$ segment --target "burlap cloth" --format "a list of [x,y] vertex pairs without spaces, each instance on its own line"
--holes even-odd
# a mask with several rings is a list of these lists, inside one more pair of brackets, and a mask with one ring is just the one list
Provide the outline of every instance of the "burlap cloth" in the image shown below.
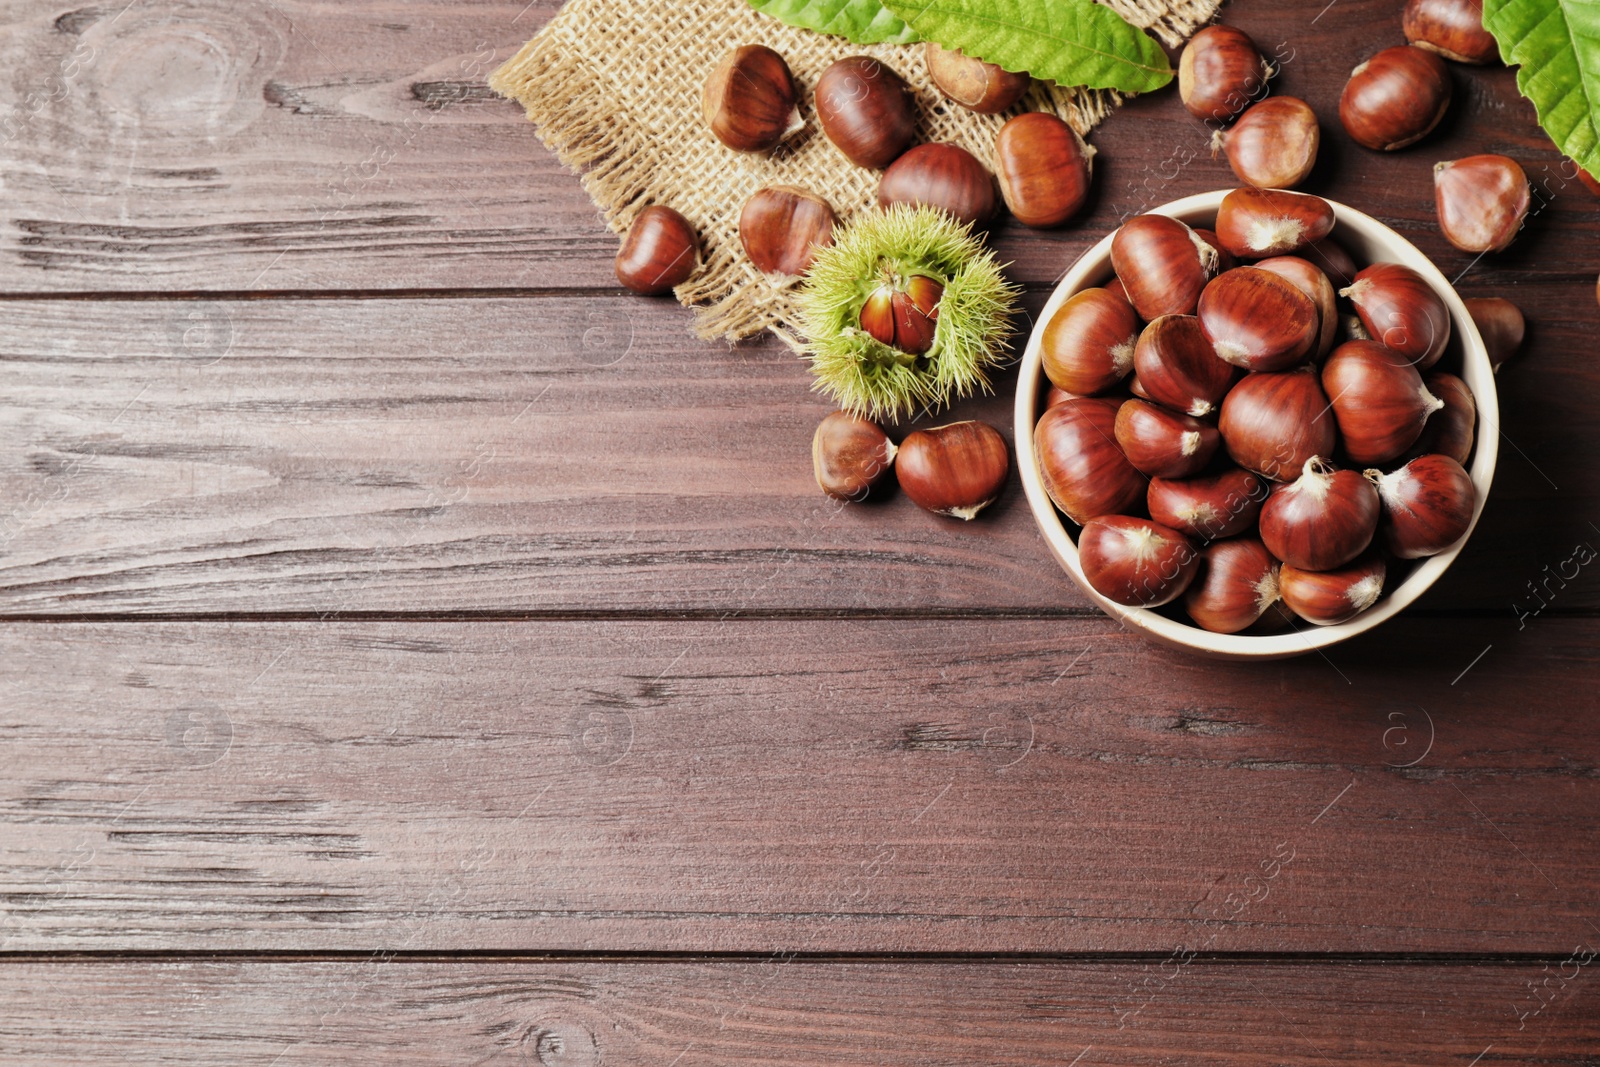
[[[922,46],[858,45],[841,38],[793,28],[751,9],[743,0],[569,0],[548,25],[488,79],[494,91],[522,102],[541,139],[573,169],[613,230],[623,233],[641,208],[660,203],[682,212],[700,233],[705,258],[702,268],[675,292],[681,303],[695,306],[695,329],[702,337],[738,340],[769,328],[792,344],[799,325],[792,281],[768,279],[744,255],[737,232],[739,214],[748,195],[769,184],[807,187],[830,201],[841,219],[874,204],[880,172],[851,164],[819,131],[810,91],[827,66],[846,55],[870,54],[900,73],[916,92],[920,107],[919,141],[957,142],[985,162],[991,160],[994,134],[1009,115],[982,116],[946,102],[927,76]],[[800,109],[807,127],[768,155],[734,152],[715,140],[701,118],[700,97],[705,78],[719,59],[736,46],[763,43],[785,56],[802,90]],[[1108,6],[1174,48],[1212,17],[1222,0],[1103,0]],[[1086,134],[1121,101],[1116,93],[1036,84],[1014,110],[1050,110]]]

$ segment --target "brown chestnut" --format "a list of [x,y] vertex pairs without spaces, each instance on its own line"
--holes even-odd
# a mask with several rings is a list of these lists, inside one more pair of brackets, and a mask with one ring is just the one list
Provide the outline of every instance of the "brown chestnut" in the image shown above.
[[1320,572],[1308,571],[1285,564],[1279,571],[1279,589],[1284,604],[1300,618],[1317,625],[1333,625],[1349,621],[1375,604],[1382,594],[1386,573],[1385,562],[1375,550],[1339,569]]
[[1311,457],[1332,455],[1337,442],[1337,432],[1327,399],[1313,369],[1306,367],[1290,371],[1252,373],[1245,376],[1224,398],[1218,425],[1227,453],[1238,465],[1275,481],[1296,477]]
[[1183,593],[1197,572],[1200,555],[1184,535],[1143,518],[1109,514],[1086,523],[1078,539],[1079,562],[1089,585],[1112,602],[1127,606],[1155,607],[1172,601]]
[[1101,398],[1079,398],[1047,409],[1036,424],[1034,437],[1035,453],[1044,486],[1055,505],[1079,525],[1099,516],[1129,511],[1145,496],[1147,480],[1131,465],[1116,443],[1114,427],[1121,401]]
[[851,56],[836,61],[823,72],[815,88],[815,108],[823,133],[847,158],[858,165],[881,170],[900,156],[910,145],[915,135],[916,115],[914,99],[904,79],[880,61],[868,56]]
[[1402,27],[1407,40],[1414,45],[1434,51],[1448,59],[1471,64],[1486,64],[1494,62],[1499,56],[1497,42],[1482,24],[1482,0],[1408,0],[1403,12]]
[[746,201],[739,218],[739,236],[745,252],[757,269],[768,274],[800,276],[808,270],[818,250],[832,245],[832,233],[836,220],[835,213],[826,200],[806,190],[789,186],[774,186],[759,190]]
[[969,151],[954,144],[930,143],[911,148],[890,164],[881,177],[877,197],[879,208],[886,208],[899,203],[930,206],[941,209],[960,222],[977,225],[987,223],[994,215],[997,205],[994,177]]
[[1190,315],[1168,315],[1153,320],[1141,331],[1134,353],[1134,364],[1140,386],[1148,399],[1193,416],[1204,416],[1212,413],[1234,382],[1236,375],[1234,367],[1218,358],[1197,317]]
[[1403,357],[1377,341],[1350,341],[1335,349],[1322,369],[1321,384],[1328,397],[1346,454],[1358,464],[1382,464],[1398,458],[1418,440],[1429,417],[1445,405],[1427,390],[1416,368]]
[[1262,56],[1251,38],[1242,31],[1230,26],[1210,25],[1197,32],[1185,46],[1180,56],[1178,76],[1180,100],[1193,116],[1203,120],[1225,122],[1241,112],[1265,90],[1266,83],[1276,72]]
[[1439,162],[1434,169],[1436,204],[1441,231],[1454,246],[1464,251],[1477,253],[1502,251],[1512,243],[1521,227],[1531,204],[1531,191],[1524,171],[1515,161],[1502,155],[1482,154],[1453,161]]
[[1254,259],[1292,253],[1328,235],[1336,221],[1332,207],[1325,200],[1312,195],[1284,190],[1243,187],[1227,193],[1218,208],[1216,232],[1222,246],[1236,257]]
[[825,417],[815,432],[812,445],[814,473],[819,487],[829,496],[843,500],[861,500],[880,482],[893,464],[897,449],[881,428],[871,421],[848,412],[836,411]]
[[1033,83],[1028,73],[1010,73],[997,65],[967,56],[957,50],[945,49],[929,40],[925,50],[925,62],[931,79],[945,97],[967,109],[982,114],[997,114],[1010,108]]
[[1105,289],[1091,288],[1075,294],[1061,305],[1046,324],[1041,340],[1041,361],[1044,372],[1052,383],[1073,394],[1090,395],[1108,390],[1124,379],[1133,367],[1135,346],[1139,335],[1139,322],[1133,309],[1125,299]]
[[1435,555],[1460,540],[1470,527],[1477,500],[1476,487],[1462,466],[1449,456],[1431,454],[1418,457],[1392,473],[1371,469],[1366,472],[1381,499],[1384,516],[1383,532],[1386,545],[1399,558],[1412,559]]
[[693,227],[683,215],[668,207],[653,205],[643,209],[629,228],[615,261],[615,272],[619,282],[631,290],[646,295],[660,295],[685,282],[699,265],[699,243]]
[[1259,540],[1250,536],[1214,543],[1201,550],[1203,566],[1184,594],[1185,607],[1191,619],[1204,630],[1221,633],[1236,633],[1256,623],[1280,598],[1278,586],[1279,563]]
[[1387,151],[1403,148],[1421,139],[1439,123],[1451,102],[1452,84],[1444,62],[1433,52],[1409,45],[1386,48],[1355,68],[1342,93],[1339,106],[1340,119],[1351,139],[1370,149]]
[[1258,268],[1274,273],[1291,282],[1313,301],[1318,311],[1318,340],[1311,353],[1315,358],[1320,359],[1330,352],[1336,342],[1339,325],[1338,318],[1337,295],[1333,285],[1325,273],[1308,260],[1297,256],[1283,256],[1261,260],[1254,265]]
[[931,348],[935,337],[939,306],[944,290],[940,283],[924,275],[913,275],[908,278],[884,280],[868,296],[858,316],[861,328],[881,343],[913,355],[923,354]]
[[1313,242],[1298,254],[1324,271],[1337,288],[1348,286],[1353,282],[1360,268],[1348,251],[1332,237]]
[[1464,303],[1485,344],[1491,364],[1497,374],[1500,366],[1520,349],[1524,339],[1526,327],[1524,316],[1518,307],[1510,301],[1499,297],[1467,298]]
[[1411,360],[1421,371],[1431,367],[1443,353],[1451,334],[1451,319],[1443,301],[1421,274],[1409,267],[1394,263],[1375,263],[1359,271],[1351,285],[1340,291],[1339,295],[1349,298],[1369,336]]
[[1114,424],[1114,432],[1118,445],[1131,464],[1143,474],[1168,478],[1185,478],[1196,474],[1206,467],[1220,444],[1220,435],[1215,427],[1191,416],[1172,412],[1142,399],[1130,399],[1121,405]]
[[912,432],[901,443],[895,466],[899,487],[918,505],[937,514],[969,521],[999,496],[1009,473],[1009,456],[1004,438],[989,424],[970,420]]
[[1236,260],[1222,245],[1215,231],[1201,227],[1195,227],[1193,232],[1216,252],[1218,259],[1217,274],[1233,269],[1238,265]]
[[1094,149],[1085,144],[1074,129],[1056,116],[1042,112],[1029,112],[1006,121],[996,136],[994,153],[995,169],[1006,205],[1017,219],[1031,228],[1050,228],[1064,223],[1080,210],[1087,199],[1091,180]]
[[1201,291],[1218,269],[1217,251],[1183,222],[1159,214],[1145,214],[1128,219],[1114,233],[1111,246],[1112,265],[1135,309],[1146,321],[1173,314],[1190,315],[1194,313]]
[[1237,467],[1230,467],[1221,473],[1185,479],[1151,478],[1147,493],[1147,506],[1153,520],[1203,542],[1231,537],[1256,527],[1260,510],[1268,492],[1267,484],[1255,474]]
[[1428,418],[1421,434],[1407,454],[1408,458],[1429,454],[1443,454],[1464,465],[1471,454],[1474,438],[1476,415],[1475,399],[1463,380],[1454,375],[1436,371],[1424,377],[1424,388],[1443,403],[1443,407]]
[[1319,337],[1319,312],[1311,297],[1287,279],[1272,271],[1248,266],[1230,270],[1209,282],[1198,303],[1198,321],[1218,358],[1249,371],[1274,371],[1293,366],[1314,349]]
[[780,54],[763,45],[745,45],[735,49],[723,58],[712,71],[705,84],[702,95],[702,113],[705,121],[718,140],[732,149],[748,152],[766,151],[803,126],[796,104],[798,94],[789,66]]
[[1263,542],[1274,557],[1303,570],[1325,571],[1347,564],[1368,548],[1376,531],[1380,513],[1378,495],[1370,481],[1354,470],[1337,470],[1319,456],[1307,460],[1298,479],[1275,486],[1260,512],[1260,533]]
[[1251,106],[1230,130],[1219,130],[1212,138],[1213,155],[1219,149],[1224,152],[1234,173],[1244,182],[1260,188],[1289,189],[1305,180],[1315,165],[1320,145],[1320,127],[1313,111],[1302,99],[1276,95]]

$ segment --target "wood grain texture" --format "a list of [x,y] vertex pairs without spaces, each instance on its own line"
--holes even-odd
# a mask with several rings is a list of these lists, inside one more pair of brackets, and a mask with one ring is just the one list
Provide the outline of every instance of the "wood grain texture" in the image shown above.
[[1228,1064],[1467,1065],[1476,1057],[1504,1064],[1563,1065],[1588,1062],[1600,1040],[1600,1001],[1590,947],[1543,962],[1512,965],[1242,964],[1206,962],[941,964],[824,962],[783,956],[740,962],[413,961],[379,955],[354,961],[271,963],[257,961],[0,963],[1,1052],[18,1065],[221,1063],[248,1065],[348,1064],[635,1065],[903,1065]]
[[[540,146],[518,107],[487,92],[483,80],[557,9],[553,1],[406,4],[377,0],[328,5],[293,1],[240,8],[223,0],[155,0],[79,8],[28,0],[6,7],[0,51],[12,73],[0,99],[0,136],[9,143],[0,252],[0,291],[407,289],[425,286],[616,288],[609,261],[617,246],[573,176]],[[1443,241],[1434,219],[1431,168],[1436,161],[1484,151],[1505,151],[1524,162],[1546,202],[1512,251],[1474,265],[1463,283],[1520,293],[1539,280],[1576,288],[1600,269],[1595,202],[1572,178],[1516,91],[1512,71],[1454,68],[1458,99],[1443,129],[1410,151],[1380,155],[1351,144],[1337,121],[1337,98],[1350,69],[1380,47],[1402,41],[1396,7],[1384,0],[1284,5],[1256,1],[1229,4],[1224,19],[1249,31],[1283,69],[1275,91],[1305,97],[1323,122],[1323,162],[1307,187],[1375,214],[1421,245],[1452,278],[1473,261]],[[1170,88],[1134,102],[1095,132],[1097,187],[1089,212],[1064,230],[1038,234],[1003,222],[995,240],[1020,281],[1048,283],[1123,216],[1179,196],[1236,184],[1225,162],[1210,157],[1210,131],[1187,114]]]
[[[1600,740],[1592,680],[1600,623],[1572,620],[1518,637],[1500,622],[1407,621],[1330,654],[1266,667],[1213,665],[1155,650],[1103,620],[762,622],[23,624],[0,628],[0,720],[8,770],[0,797],[0,918],[5,949],[889,951],[1558,952],[1598,935]],[[1409,651],[1431,640],[1445,666]]]
[[[775,341],[731,350],[686,339],[680,310],[664,301],[595,297],[326,300],[34,300],[8,302],[0,319],[8,402],[0,412],[0,608],[6,614],[415,611],[650,612],[1090,612],[1090,605],[1048,555],[1015,475],[1000,501],[971,524],[930,516],[901,495],[864,505],[837,505],[818,492],[811,473],[810,434],[829,406],[812,392],[805,364]],[[1546,340],[1570,353],[1560,364],[1532,359],[1500,375],[1508,440],[1488,511],[1466,552],[1421,608],[1482,610],[1517,626],[1517,612],[1591,610],[1600,605],[1600,583],[1585,569],[1556,573],[1578,542],[1599,542],[1600,479],[1583,441],[1592,377],[1582,323],[1543,324]],[[975,416],[1010,434],[1015,370],[1001,376],[995,392],[921,424]]]

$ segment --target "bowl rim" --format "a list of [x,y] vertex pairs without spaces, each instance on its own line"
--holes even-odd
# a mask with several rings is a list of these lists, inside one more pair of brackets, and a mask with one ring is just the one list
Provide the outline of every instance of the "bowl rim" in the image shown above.
[[[1043,381],[1041,343],[1044,327],[1067,299],[1083,289],[1099,285],[1110,276],[1110,248],[1114,230],[1081,255],[1064,274],[1033,326],[1020,365],[1014,412],[1016,450],[1020,477],[1034,518],[1056,560],[1092,602],[1125,625],[1136,628],[1162,644],[1218,658],[1241,660],[1279,659],[1318,651],[1375,628],[1412,604],[1448,569],[1472,535],[1487,500],[1498,456],[1499,414],[1493,371],[1484,342],[1454,286],[1425,255],[1401,235],[1369,215],[1325,197],[1335,214],[1334,236],[1354,233],[1364,244],[1382,247],[1386,262],[1398,262],[1417,270],[1444,300],[1463,348],[1461,376],[1473,394],[1477,412],[1474,452],[1468,472],[1477,490],[1477,502],[1467,530],[1449,549],[1421,561],[1398,587],[1387,589],[1380,603],[1345,623],[1269,635],[1216,634],[1164,616],[1154,610],[1120,605],[1096,592],[1084,577],[1075,543],[1044,486],[1035,451],[1033,434]],[[1212,223],[1222,200],[1232,188],[1185,196],[1149,210],[1199,227]]]

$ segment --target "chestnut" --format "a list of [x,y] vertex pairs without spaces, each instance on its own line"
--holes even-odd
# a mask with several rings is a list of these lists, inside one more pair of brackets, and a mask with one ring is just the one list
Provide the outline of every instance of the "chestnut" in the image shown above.
[[883,281],[868,296],[862,307],[859,318],[861,328],[883,344],[913,355],[921,355],[931,349],[935,337],[939,304],[943,295],[943,285],[925,275],[913,275],[904,279],[897,278]]
[[1054,504],[1073,521],[1081,524],[1099,516],[1129,511],[1144,497],[1147,481],[1130,463],[1116,443],[1114,427],[1121,401],[1101,398],[1079,398],[1048,408],[1036,424],[1034,437],[1036,458],[1045,487]]
[[620,283],[633,291],[646,295],[660,295],[685,282],[698,267],[700,252],[698,239],[692,226],[682,214],[668,207],[653,205],[643,209],[629,228],[615,261],[615,273]]
[[1386,545],[1395,556],[1404,559],[1422,558],[1442,551],[1461,539],[1470,527],[1477,500],[1476,487],[1460,463],[1448,456],[1432,454],[1418,457],[1390,474],[1372,468],[1365,472],[1381,499],[1384,517],[1383,532]]
[[1597,196],[1600,196],[1600,179],[1598,179],[1587,171],[1580,168],[1577,173],[1577,177],[1580,183],[1586,187],[1589,191]]
[[1418,439],[1429,416],[1443,407],[1444,403],[1428,391],[1415,367],[1379,341],[1361,340],[1344,343],[1332,353],[1323,368],[1321,382],[1328,397],[1346,454],[1355,462],[1363,464],[1385,463],[1403,455]]
[[996,135],[994,153],[995,170],[1006,206],[1019,221],[1032,228],[1048,228],[1060,225],[1076,214],[1087,200],[1091,180],[1094,149],[1084,143],[1076,131],[1059,117],[1043,112],[1029,112],[1006,121]]
[[1314,357],[1321,360],[1335,345],[1339,327],[1336,291],[1327,275],[1307,259],[1295,256],[1281,256],[1258,261],[1256,267],[1276,274],[1291,282],[1313,301],[1318,313],[1318,339],[1311,352]]
[[1198,227],[1194,227],[1194,233],[1214,250],[1217,256],[1217,268],[1215,273],[1219,274],[1232,269],[1237,265],[1237,261],[1222,245],[1214,230]]
[[1338,294],[1350,299],[1369,336],[1411,360],[1422,370],[1429,368],[1440,358],[1450,338],[1451,320],[1444,302],[1421,275],[1410,267],[1394,263],[1375,263],[1358,272],[1354,281]]
[[1154,607],[1170,602],[1182,594],[1193,579],[1199,563],[1199,554],[1183,534],[1145,519],[1121,515],[1108,515],[1088,521],[1081,532],[1077,543],[1081,568],[1091,587],[1111,601],[1126,606]]
[[718,140],[730,148],[746,152],[766,151],[803,126],[796,104],[798,94],[789,66],[779,53],[763,45],[746,45],[734,49],[717,64],[706,81],[702,95],[702,113],[706,123]]
[[1075,294],[1061,305],[1046,324],[1041,340],[1041,360],[1044,373],[1054,385],[1077,395],[1090,395],[1108,390],[1124,379],[1133,367],[1135,346],[1139,335],[1139,321],[1133,309],[1125,299],[1105,289],[1091,288]]
[[1147,493],[1147,507],[1153,520],[1198,540],[1207,541],[1228,538],[1254,528],[1269,488],[1257,475],[1237,467],[1231,467],[1220,473],[1184,479],[1151,478]]
[[925,62],[931,79],[945,97],[967,109],[980,114],[997,114],[1010,108],[1033,83],[1028,73],[1010,73],[997,65],[967,56],[957,50],[945,49],[929,40],[925,49]]
[[1421,434],[1407,454],[1409,458],[1432,453],[1443,454],[1464,465],[1472,452],[1476,418],[1476,404],[1473,395],[1463,380],[1454,375],[1436,371],[1424,377],[1424,388],[1443,403],[1443,407],[1428,418]]
[[1471,253],[1500,252],[1510,245],[1521,228],[1531,202],[1531,191],[1524,171],[1515,161],[1503,155],[1481,154],[1453,161],[1439,162],[1434,169],[1436,205],[1441,231],[1455,248]]
[[1492,368],[1498,373],[1499,367],[1519,350],[1524,339],[1526,327],[1524,316],[1518,307],[1510,301],[1499,297],[1467,298],[1464,303],[1485,344]]
[[1332,237],[1313,242],[1298,254],[1323,270],[1337,287],[1345,287],[1352,283],[1360,268],[1348,251]]
[[1184,594],[1184,605],[1191,619],[1204,630],[1220,633],[1236,633],[1253,625],[1280,599],[1278,584],[1279,561],[1273,558],[1261,541],[1249,536],[1214,543],[1201,550],[1202,567]]
[[843,500],[860,500],[879,484],[894,462],[897,448],[880,427],[869,420],[845,411],[836,411],[825,417],[815,432],[812,444],[814,474],[819,487],[829,496]]
[[1216,233],[1224,248],[1236,257],[1254,259],[1293,253],[1310,243],[1326,237],[1333,227],[1335,220],[1332,206],[1318,196],[1284,190],[1243,187],[1227,193],[1219,206],[1216,222]]
[[846,157],[859,166],[882,169],[899,157],[910,145],[915,135],[916,111],[910,88],[896,72],[870,56],[851,56],[836,61],[823,72],[815,88],[815,105],[818,121],[825,135]]
[[1236,464],[1274,481],[1285,480],[1300,473],[1309,458],[1331,455],[1337,443],[1337,432],[1327,399],[1313,369],[1305,367],[1290,371],[1251,373],[1233,387],[1222,402],[1219,426],[1225,449]]
[[776,186],[760,189],[746,201],[739,218],[739,236],[745,252],[757,269],[767,274],[798,276],[805,274],[819,249],[830,246],[836,218],[831,205],[824,199],[806,190],[790,186]]
[[1072,393],[1052,384],[1047,391],[1044,398],[1044,407],[1048,409],[1069,400],[1078,398],[1083,394]]
[[1245,109],[1262,92],[1275,71],[1263,57],[1249,36],[1237,28],[1212,24],[1200,30],[1188,42],[1180,55],[1178,77],[1180,100],[1193,116],[1203,120],[1226,122]]
[[1311,297],[1279,274],[1257,267],[1239,267],[1212,280],[1201,294],[1198,306],[1198,321],[1218,358],[1249,371],[1274,371],[1293,366],[1315,347],[1319,337],[1319,312]]
[[1369,480],[1353,470],[1336,470],[1321,457],[1313,457],[1304,464],[1300,478],[1275,486],[1260,510],[1260,532],[1262,541],[1275,557],[1302,570],[1328,571],[1350,562],[1368,548],[1377,529],[1380,512],[1378,494]]
[[1446,66],[1436,53],[1410,45],[1387,47],[1355,68],[1340,97],[1339,110],[1341,122],[1353,140],[1370,149],[1387,151],[1403,148],[1421,139],[1439,123],[1451,102],[1452,86]]
[[1188,315],[1194,312],[1202,289],[1218,269],[1218,253],[1183,222],[1162,215],[1146,214],[1127,219],[1114,233],[1111,246],[1113,268],[1138,314],[1147,321],[1166,315]]
[[983,225],[993,217],[997,204],[994,177],[971,153],[957,145],[945,143],[932,143],[913,146],[887,167],[880,180],[877,196],[878,207],[885,208],[900,203],[937,207],[962,223]]
[[1207,466],[1220,444],[1220,435],[1215,427],[1191,416],[1171,412],[1145,400],[1131,399],[1122,404],[1115,419],[1114,432],[1117,443],[1130,463],[1143,474],[1168,478],[1183,478],[1196,474]]
[[1140,333],[1134,352],[1134,364],[1140,387],[1148,399],[1193,416],[1204,416],[1213,412],[1234,381],[1236,374],[1234,367],[1218,358],[1197,317],[1192,315],[1167,315],[1154,320]]
[[1414,45],[1436,52],[1446,58],[1460,62],[1480,65],[1494,62],[1499,56],[1498,46],[1492,35],[1484,29],[1482,21],[1482,0],[1407,0],[1402,17],[1402,27],[1407,40]]
[[989,424],[970,420],[912,432],[901,443],[894,468],[901,489],[918,505],[937,514],[969,521],[998,497],[1009,475],[1009,456],[1004,438]]
[[1334,625],[1348,621],[1372,606],[1382,595],[1387,570],[1382,557],[1374,551],[1337,570],[1317,572],[1303,570],[1284,563],[1279,572],[1279,590],[1284,604],[1300,618],[1317,625]]
[[1245,111],[1231,129],[1218,131],[1212,138],[1213,156],[1219,149],[1223,152],[1235,174],[1247,184],[1261,188],[1289,189],[1305,180],[1315,165],[1320,145],[1320,127],[1313,111],[1302,99],[1286,96],[1274,96],[1256,103]]

